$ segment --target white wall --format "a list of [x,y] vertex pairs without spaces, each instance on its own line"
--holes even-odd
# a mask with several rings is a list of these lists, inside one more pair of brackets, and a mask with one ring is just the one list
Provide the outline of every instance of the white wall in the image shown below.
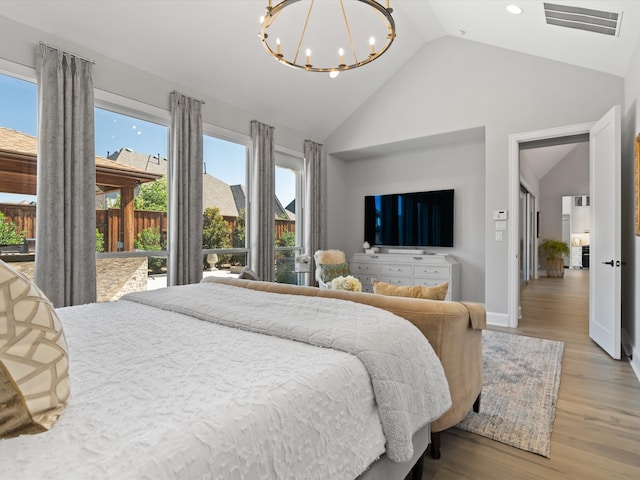
[[[508,238],[498,243],[494,238],[492,210],[508,208],[508,136],[514,134],[593,121],[599,118],[615,104],[623,104],[623,78],[453,37],[445,37],[429,43],[356,112],[329,136],[325,144],[329,153],[344,152],[442,133],[484,126],[486,134],[485,163],[485,299],[489,320],[501,324],[509,313],[507,293],[508,257]],[[344,223],[344,217],[353,214],[347,209],[332,204],[329,196],[329,236],[339,243],[347,243],[346,232],[334,231],[335,227]],[[514,212],[509,212],[510,221],[514,221]]]
[[632,57],[628,71],[625,77],[625,100],[622,115],[622,187],[623,259],[627,264],[622,270],[623,301],[622,306],[623,343],[630,349],[633,355],[632,366],[640,380],[640,314],[636,300],[640,294],[640,259],[637,253],[640,246],[640,237],[635,235],[635,215],[634,204],[636,208],[634,197],[634,174],[635,168],[634,139],[640,130],[640,109],[638,105],[640,101],[640,38]]
[[540,182],[535,173],[532,166],[527,162],[520,161],[520,182],[528,191],[531,194],[535,197],[537,202],[539,196]]
[[0,70],[20,73],[24,71],[34,79],[33,72],[35,65],[35,50],[41,40],[68,50],[72,53],[94,59],[93,78],[95,88],[129,99],[134,99],[145,104],[169,111],[169,96],[171,91],[176,90],[186,95],[205,101],[202,112],[204,122],[244,135],[250,135],[250,121],[255,119],[275,127],[275,144],[300,152],[303,150],[303,143],[306,138],[321,142],[322,140],[274,123],[268,118],[258,118],[250,112],[244,111],[215,98],[215,79],[212,79],[210,92],[197,91],[150,74],[113,59],[89,50],[80,45],[71,43],[59,38],[34,29],[0,16],[0,29],[4,41],[0,41]]
[[[461,293],[464,300],[484,302],[484,181],[484,142],[476,141],[461,144],[441,146],[407,151],[360,160],[343,162],[341,174],[347,187],[343,191],[342,210],[347,214],[339,216],[348,220],[340,247],[350,254],[362,251],[364,224],[364,199],[366,195],[449,189],[454,188],[454,248],[426,248],[430,252],[453,254],[460,263],[462,275]],[[337,183],[334,179],[329,185],[329,197],[333,196]],[[330,221],[338,212],[330,214]]]
[[540,238],[562,239],[562,196],[568,196],[589,194],[589,142],[584,142],[578,144],[553,168],[540,180],[540,203],[541,221]]

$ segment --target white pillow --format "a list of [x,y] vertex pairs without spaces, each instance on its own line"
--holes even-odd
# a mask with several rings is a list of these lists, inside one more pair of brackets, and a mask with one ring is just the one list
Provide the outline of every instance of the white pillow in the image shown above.
[[39,289],[27,278],[0,260],[0,439],[27,433],[37,433],[50,429],[63,410],[69,397],[68,360],[67,347],[61,324],[51,303]]

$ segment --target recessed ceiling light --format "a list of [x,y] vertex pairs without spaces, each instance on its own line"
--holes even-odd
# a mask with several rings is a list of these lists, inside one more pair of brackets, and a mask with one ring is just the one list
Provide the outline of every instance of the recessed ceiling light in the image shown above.
[[508,5],[506,8],[509,13],[516,15],[518,15],[522,13],[522,8],[516,5]]

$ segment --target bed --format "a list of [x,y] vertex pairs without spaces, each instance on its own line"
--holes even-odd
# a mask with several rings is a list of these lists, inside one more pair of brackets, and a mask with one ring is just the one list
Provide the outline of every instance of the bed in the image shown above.
[[55,478],[180,479],[213,478],[225,479],[294,478],[314,479],[403,478],[428,444],[428,424],[449,409],[451,402],[442,366],[423,335],[407,321],[380,309],[341,300],[260,292],[214,283],[204,283],[128,295],[116,302],[63,308],[56,310],[68,346],[70,395],[62,414],[47,432],[0,439],[0,468],[6,478],[26,479]]

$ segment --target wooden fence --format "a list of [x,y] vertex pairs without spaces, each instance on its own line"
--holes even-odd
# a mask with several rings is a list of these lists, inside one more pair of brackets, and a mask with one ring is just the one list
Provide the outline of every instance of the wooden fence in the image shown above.
[[[118,208],[96,210],[96,228],[103,236],[105,251],[109,252],[122,251],[123,235],[122,211]],[[24,232],[26,238],[36,238],[36,206],[29,204],[0,204],[0,210],[5,216],[7,221],[13,221],[17,226],[19,231]],[[167,212],[156,211],[134,210],[134,235],[136,236],[146,228],[159,228],[162,238],[166,243],[167,231]],[[275,222],[275,237],[279,238],[286,231],[295,232],[295,221],[278,219]],[[223,217],[233,232],[237,217]]]
[[[110,252],[119,251],[123,251],[123,218],[122,211],[118,208],[111,208],[103,210],[96,210],[96,227],[103,236],[105,251]],[[134,210],[134,238],[146,228],[157,228],[162,237],[164,243],[166,242],[167,230],[167,217],[166,212],[156,211]]]

